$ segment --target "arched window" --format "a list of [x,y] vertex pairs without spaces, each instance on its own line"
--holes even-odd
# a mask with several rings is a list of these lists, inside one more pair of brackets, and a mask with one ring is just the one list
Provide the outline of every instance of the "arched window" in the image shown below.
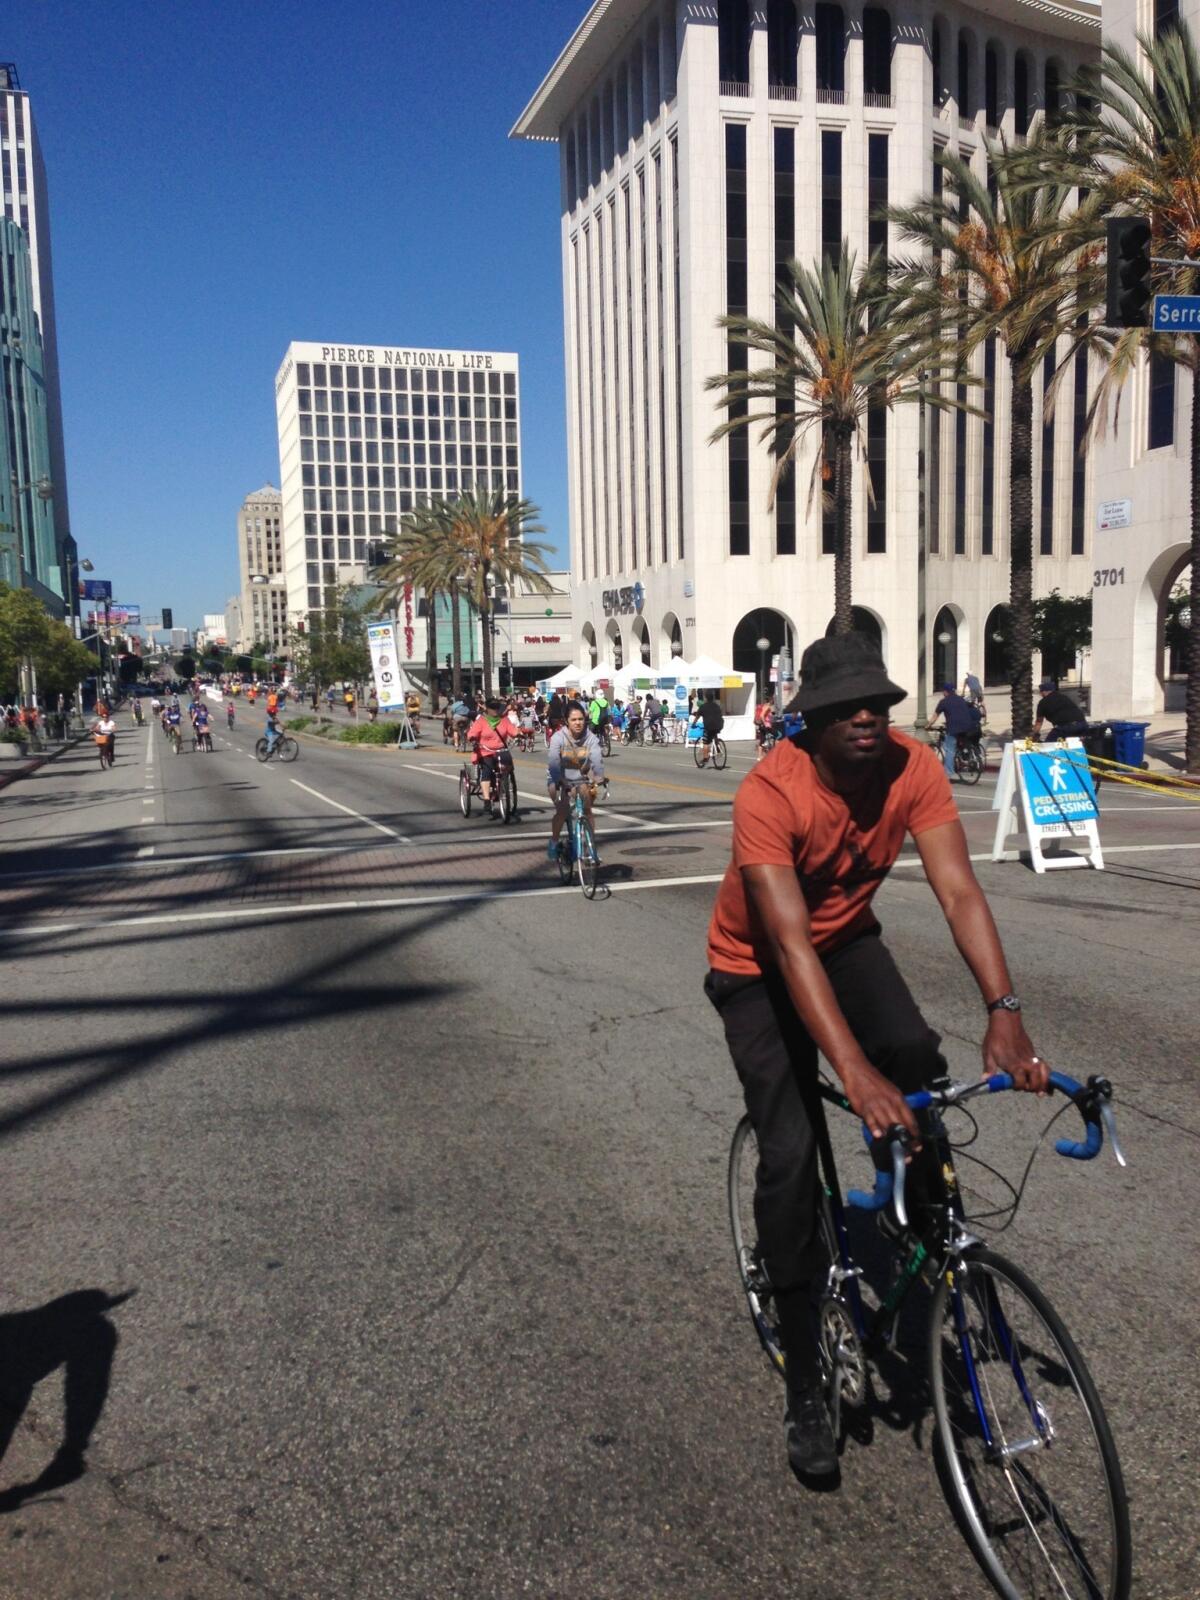
[[1044,75],[1044,95],[1043,99],[1046,121],[1050,125],[1056,120],[1061,109],[1062,96],[1060,71],[1056,62],[1048,61],[1045,66]]
[[940,109],[944,101],[945,88],[943,74],[944,70],[943,55],[944,29],[940,21],[934,20],[932,27],[931,42],[932,102],[935,108]]
[[998,128],[1003,112],[1000,88],[1000,63],[998,51],[995,45],[987,44],[985,55],[985,115],[988,126],[992,128]]
[[957,54],[957,71],[956,94],[959,117],[972,118],[975,110],[972,91],[970,64],[970,37],[964,32],[960,31],[958,39]]
[[844,15],[841,6],[821,0],[815,8],[817,100],[841,104],[845,88],[845,68],[846,34]]
[[1016,135],[1027,136],[1030,119],[1030,78],[1028,57],[1021,53],[1016,56],[1014,63],[1014,124]]
[[767,15],[768,43],[768,82],[773,87],[795,88],[797,84],[798,28],[795,0],[768,0]]
[[890,14],[882,7],[868,6],[863,11],[863,88],[865,96],[878,97],[866,100],[866,104],[879,104],[883,99],[891,100],[891,69],[892,35]]
[[954,611],[948,606],[941,608],[935,619],[933,634],[933,686],[936,691],[945,683],[958,687],[958,620]]
[[719,78],[724,83],[750,84],[751,10],[748,0],[718,0]]

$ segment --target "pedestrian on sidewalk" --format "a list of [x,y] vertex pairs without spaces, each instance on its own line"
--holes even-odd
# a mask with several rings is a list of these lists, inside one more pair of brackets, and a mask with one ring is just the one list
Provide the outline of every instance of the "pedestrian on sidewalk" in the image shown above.
[[367,700],[367,709],[370,722],[375,724],[379,710],[379,701],[377,692],[372,687]]

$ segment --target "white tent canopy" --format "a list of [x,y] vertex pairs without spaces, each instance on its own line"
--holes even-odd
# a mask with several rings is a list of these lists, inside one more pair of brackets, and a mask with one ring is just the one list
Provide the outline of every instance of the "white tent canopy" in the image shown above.
[[611,684],[615,680],[616,668],[611,660],[600,660],[595,666],[582,672],[578,681],[581,688],[590,692],[600,683]]
[[579,687],[581,682],[581,669],[573,665],[568,664],[552,677],[541,682],[538,686],[543,690],[552,692],[556,689],[565,688]]

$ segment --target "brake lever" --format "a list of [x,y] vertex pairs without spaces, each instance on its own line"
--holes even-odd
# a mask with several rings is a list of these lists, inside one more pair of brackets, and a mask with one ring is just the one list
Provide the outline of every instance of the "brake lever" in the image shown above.
[[893,1180],[892,1199],[897,1221],[901,1229],[908,1229],[908,1221],[905,1204],[906,1146],[900,1137],[893,1137],[890,1146],[892,1157]]
[[1128,1164],[1117,1135],[1115,1119],[1115,1115],[1109,1102],[1102,1099],[1099,1104],[1099,1112],[1116,1160],[1120,1166],[1127,1167]]

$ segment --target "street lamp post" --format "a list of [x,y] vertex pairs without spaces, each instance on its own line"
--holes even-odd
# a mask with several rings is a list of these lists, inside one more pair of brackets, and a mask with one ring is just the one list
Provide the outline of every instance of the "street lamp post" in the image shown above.
[[771,640],[764,635],[759,637],[755,642],[760,655],[760,690],[758,698],[760,704],[766,699],[768,683],[768,676],[767,655],[771,647]]

